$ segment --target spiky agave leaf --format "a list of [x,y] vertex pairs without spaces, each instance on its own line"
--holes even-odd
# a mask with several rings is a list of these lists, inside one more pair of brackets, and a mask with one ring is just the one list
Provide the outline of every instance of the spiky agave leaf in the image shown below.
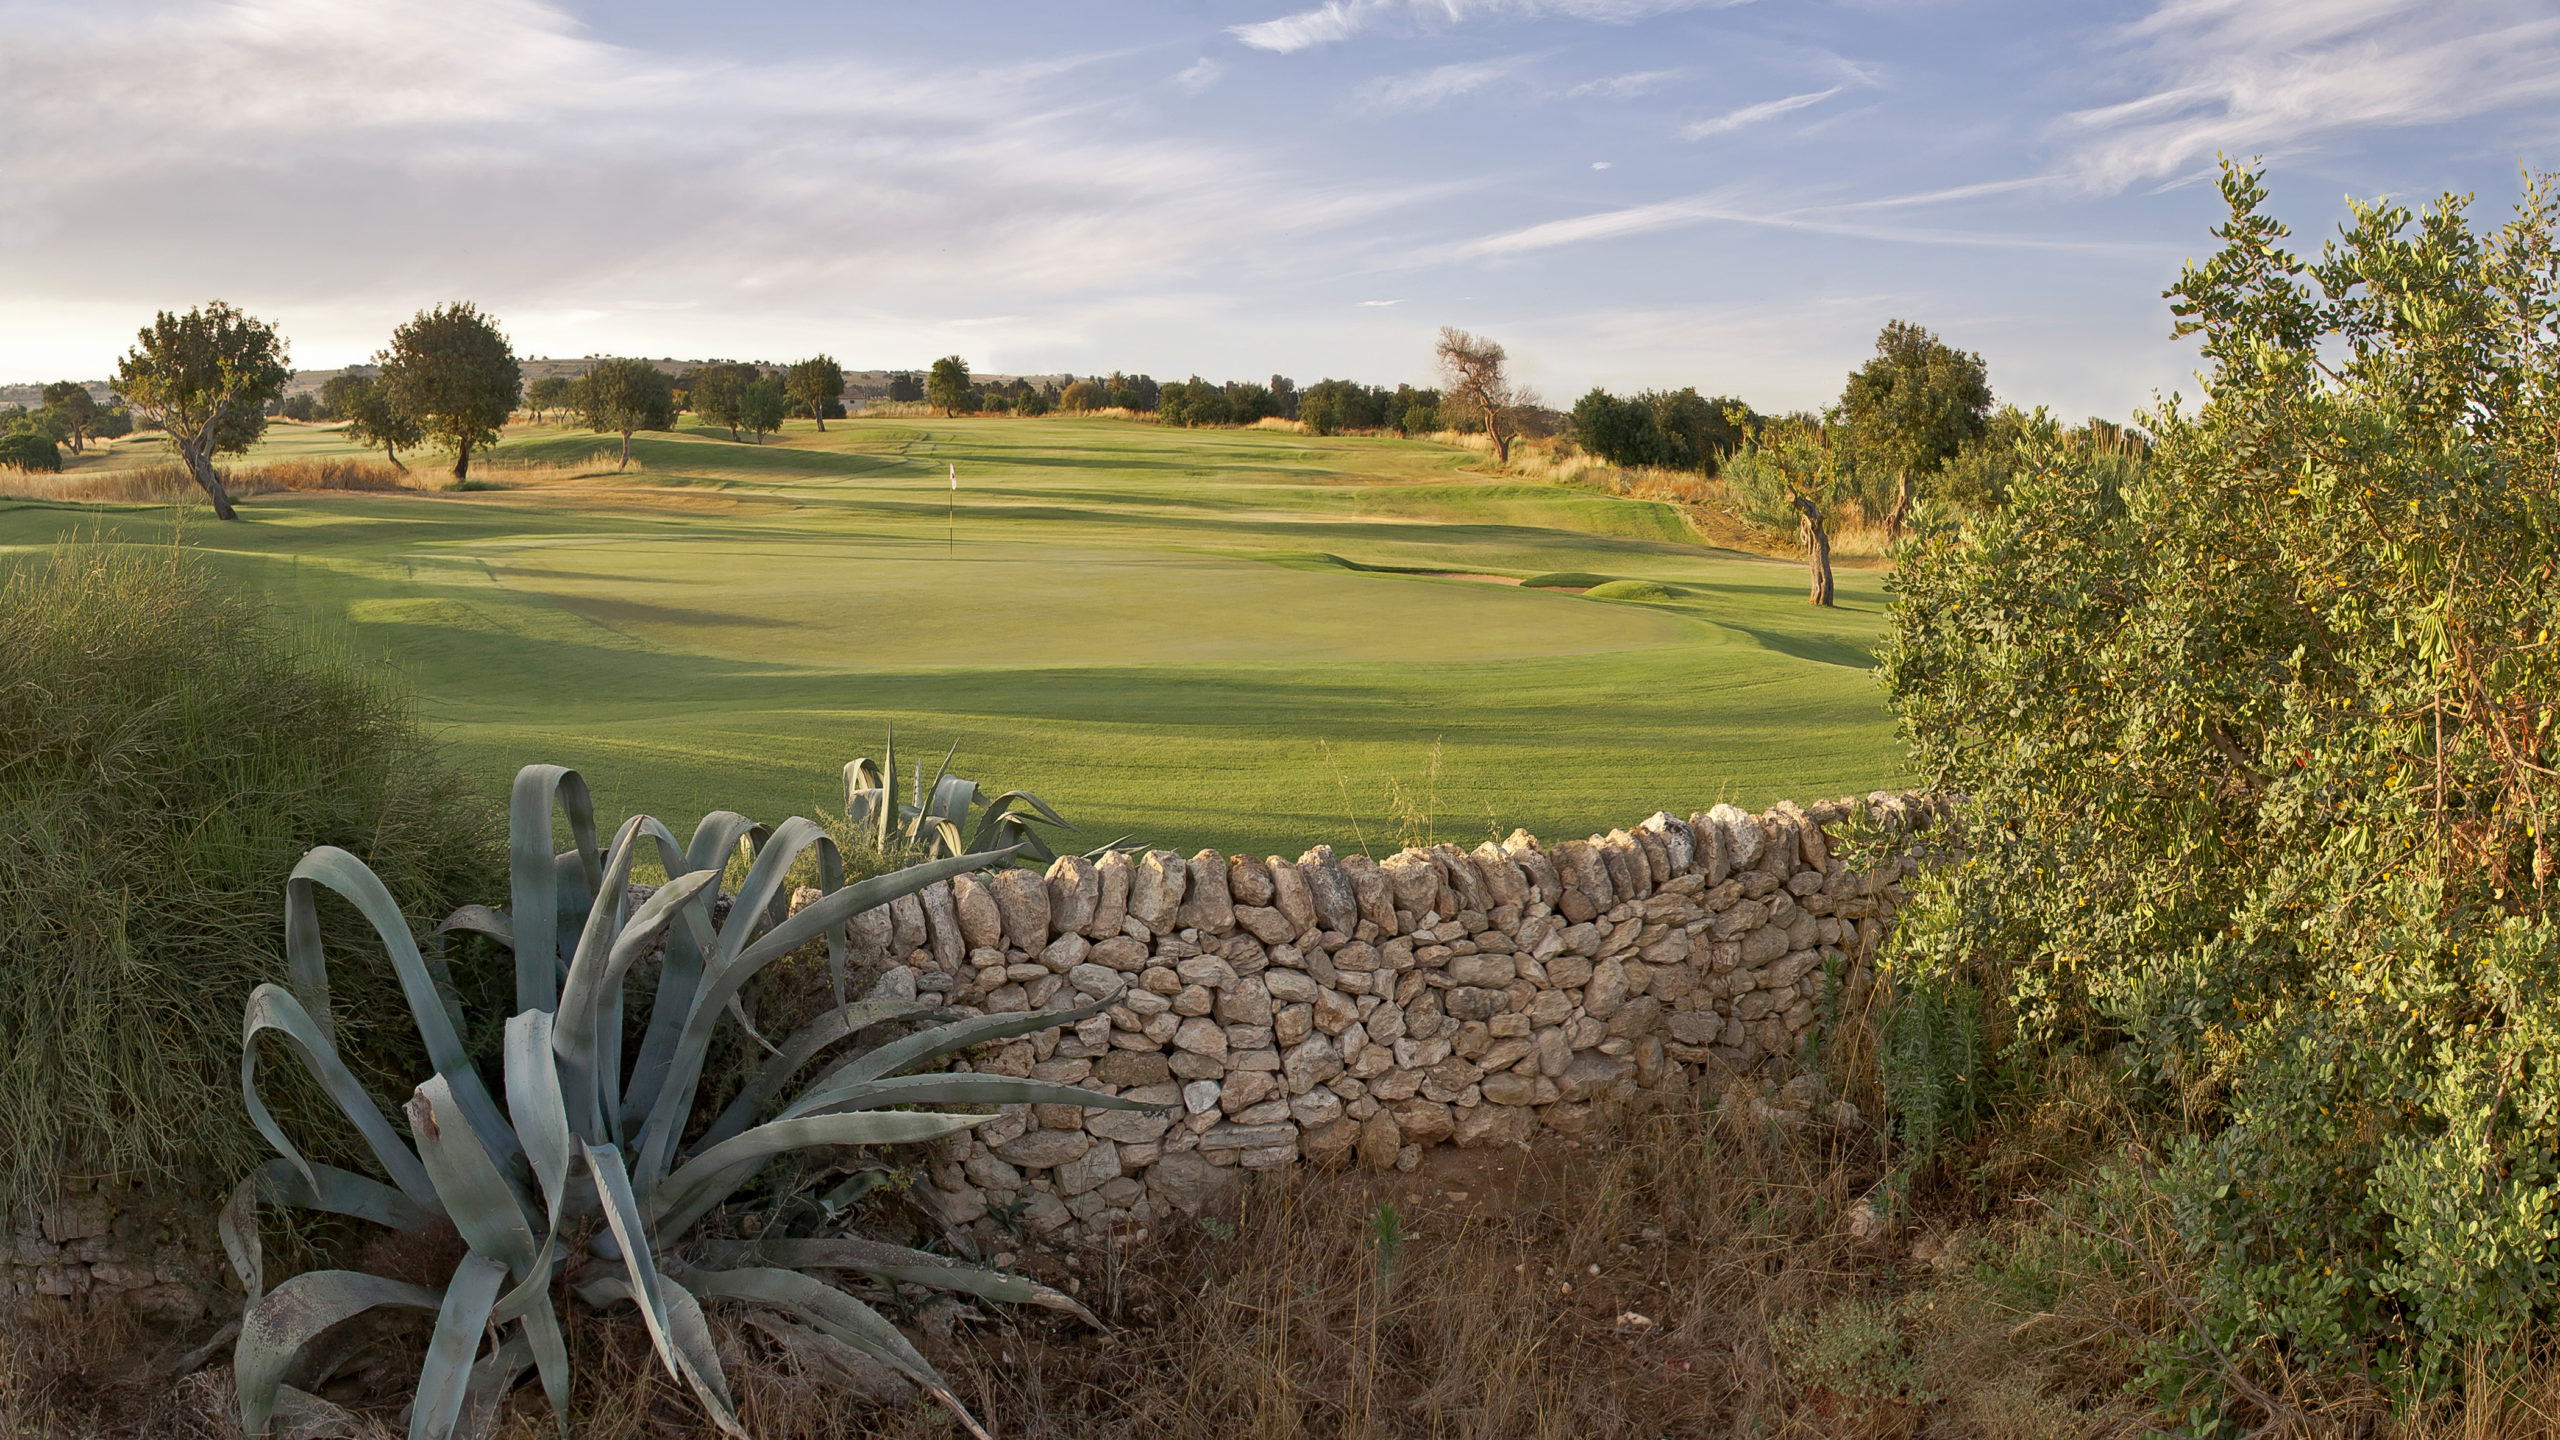
[[[581,1277],[576,1293],[592,1301],[631,1300],[641,1308],[659,1356],[726,1433],[742,1434],[696,1296],[780,1306],[815,1333],[882,1357],[957,1408],[947,1389],[891,1326],[849,1295],[781,1266],[689,1271],[656,1258],[775,1155],[811,1146],[896,1144],[954,1132],[992,1117],[919,1111],[915,1105],[1065,1103],[1101,1108],[1150,1108],[1072,1087],[993,1076],[893,1073],[971,1043],[1077,1021],[1100,1009],[987,1017],[944,1025],[830,1064],[802,1096],[755,1124],[801,1070],[874,1025],[930,1013],[915,1001],[843,1003],[837,965],[838,1005],[778,1045],[745,1094],[682,1157],[676,1154],[718,1021],[738,1018],[744,990],[771,963],[822,936],[836,961],[849,917],[962,872],[1012,861],[1020,848],[954,855],[847,886],[826,833],[803,819],[766,829],[727,811],[706,817],[682,849],[658,821],[635,816],[599,855],[583,780],[561,767],[527,767],[515,789],[511,911],[464,910],[446,924],[515,946],[520,994],[545,992],[508,1022],[501,1053],[505,1110],[462,1049],[460,1007],[369,870],[343,851],[313,851],[287,886],[295,992],[270,985],[253,997],[244,1024],[243,1097],[282,1156],[244,1181],[222,1213],[223,1237],[253,1302],[239,1357],[244,1417],[265,1425],[295,1352],[323,1328],[376,1303],[418,1304],[440,1313],[413,1413],[414,1440],[446,1440],[463,1414],[487,1414],[531,1362],[557,1415],[570,1405],[568,1355],[549,1296],[570,1219],[601,1214],[607,1229],[589,1248],[622,1274]],[[327,971],[311,906],[322,885],[353,899],[381,937],[436,1067],[406,1106],[414,1151],[337,1057],[328,1029]],[[470,1250],[441,1292],[342,1271],[299,1277],[265,1293],[255,1211],[261,1201],[354,1215],[402,1228],[447,1215]],[[306,1161],[266,1114],[257,1094],[257,1038],[278,1033],[339,1101],[395,1185]],[[806,1263],[1084,1313],[1056,1291],[915,1252],[857,1246],[798,1254]],[[623,977],[663,936],[664,952],[645,1042],[626,1076],[620,1049]],[[786,914],[789,867],[814,848],[823,881],[819,900]],[[633,906],[628,875],[641,845],[653,843],[671,881]],[[742,843],[753,855],[725,921],[710,914],[720,874]],[[964,819],[977,787],[948,777],[949,758],[927,794]],[[567,810],[576,848],[547,855],[553,811]],[[962,843],[951,818],[935,817],[948,849]],[[484,1332],[499,1337],[487,1359],[472,1360]]]

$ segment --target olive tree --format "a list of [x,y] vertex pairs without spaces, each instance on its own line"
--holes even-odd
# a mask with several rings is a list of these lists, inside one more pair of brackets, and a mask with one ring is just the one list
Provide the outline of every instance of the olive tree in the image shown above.
[[73,454],[83,453],[86,441],[95,430],[100,408],[86,386],[72,381],[60,381],[43,387],[41,397],[43,406],[61,418]]
[[261,436],[266,424],[265,406],[279,397],[290,376],[286,343],[273,326],[218,300],[180,316],[164,311],[138,334],[138,344],[122,358],[112,386],[130,408],[162,425],[192,478],[206,492],[221,520],[239,518],[212,461],[217,454],[243,452]]
[[969,366],[963,357],[951,354],[933,362],[926,384],[926,397],[948,416],[973,407],[973,394]]
[[526,402],[533,410],[537,423],[546,412],[556,411],[566,412],[571,409],[575,382],[568,376],[550,375],[532,380],[526,391]]
[[749,382],[740,391],[738,407],[739,423],[749,431],[759,445],[764,434],[779,431],[788,409],[789,400],[782,383],[767,375]]
[[1839,408],[1848,439],[1867,462],[1892,481],[1892,495],[1885,517],[1888,544],[1900,537],[1922,480],[1943,468],[1970,441],[1982,435],[1994,401],[1981,356],[1955,350],[1923,327],[1894,319],[1884,326],[1876,342],[1876,356],[1849,377]]
[[468,302],[457,302],[421,312],[394,332],[391,347],[377,356],[381,385],[395,406],[415,418],[426,440],[455,453],[454,480],[466,480],[473,449],[493,445],[521,399],[521,368],[508,342],[492,320]]
[[1816,417],[1800,415],[1766,423],[1754,438],[1727,459],[1722,469],[1731,503],[1745,522],[1776,533],[1793,527],[1807,557],[1810,604],[1827,608],[1836,603],[1830,554],[1829,521],[1843,503],[1859,496],[1859,476],[1851,456],[1843,454],[1830,428]]
[[785,388],[791,400],[806,408],[823,433],[829,408],[840,408],[845,382],[842,368],[832,357],[822,354],[789,366],[786,373]]
[[673,427],[674,407],[669,376],[648,361],[636,359],[608,359],[595,364],[573,388],[587,426],[597,433],[620,433],[621,453],[618,468],[628,468],[631,435],[642,430],[664,431]]

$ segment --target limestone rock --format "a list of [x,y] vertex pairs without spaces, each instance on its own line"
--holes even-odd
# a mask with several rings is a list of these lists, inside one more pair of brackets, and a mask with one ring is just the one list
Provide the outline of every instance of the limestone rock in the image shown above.
[[1266,861],[1274,889],[1273,905],[1291,927],[1290,939],[1316,928],[1317,910],[1304,872],[1297,866],[1273,856]]
[[[976,876],[963,874],[949,881],[954,901],[957,920],[964,938],[972,950],[991,948],[1000,949],[1007,943],[1001,911],[987,885]],[[1045,947],[1045,935],[1041,943]]]
[[1357,896],[1348,874],[1329,845],[1318,845],[1302,856],[1297,868],[1305,877],[1318,920],[1324,928],[1347,935],[1356,929],[1359,919]]
[[1233,1188],[1236,1182],[1233,1174],[1214,1165],[1195,1150],[1168,1152],[1145,1170],[1144,1179],[1149,1195],[1186,1214],[1195,1214]]
[[1061,856],[1052,863],[1046,876],[1049,899],[1051,928],[1058,934],[1082,934],[1091,926],[1100,897],[1100,884],[1095,862],[1080,856]]
[[1168,850],[1149,851],[1137,864],[1133,875],[1128,905],[1129,915],[1160,936],[1173,930],[1190,875],[1189,865],[1175,852]]
[[1450,1138],[1454,1131],[1454,1120],[1450,1106],[1425,1100],[1413,1100],[1388,1107],[1407,1143],[1425,1146],[1435,1145]]
[[926,887],[918,895],[923,911],[931,949],[937,966],[945,970],[956,970],[967,956],[972,947],[962,928],[957,912],[950,882],[942,881]]
[[1126,853],[1114,850],[1096,862],[1098,894],[1093,919],[1086,932],[1088,936],[1098,941],[1120,936],[1127,916],[1127,906],[1134,866]]
[[1360,1126],[1355,1152],[1361,1164],[1370,1169],[1383,1172],[1394,1168],[1405,1141],[1398,1123],[1390,1111],[1382,1109]]
[[1537,1118],[1534,1112],[1525,1108],[1495,1104],[1486,1104],[1458,1110],[1452,1140],[1462,1148],[1476,1148],[1526,1142],[1535,1133]]
[[1299,1138],[1300,1154],[1310,1162],[1327,1168],[1341,1164],[1351,1155],[1362,1134],[1362,1125],[1346,1117],[1341,1117],[1302,1132]]
[[1004,943],[1034,955],[1043,952],[1051,940],[1051,914],[1048,888],[1042,877],[1027,869],[1009,866],[988,876],[987,887],[1001,916]]
[[1228,886],[1229,867],[1226,859],[1215,850],[1204,849],[1188,861],[1188,893],[1177,914],[1178,923],[1184,927],[1195,927],[1205,934],[1221,934],[1235,928],[1234,907]]
[[1043,1129],[1029,1131],[1004,1144],[993,1147],[995,1154],[1009,1163],[1026,1170],[1047,1169],[1062,1165],[1083,1155],[1095,1142],[1082,1130],[1060,1130]]
[[1273,886],[1270,874],[1264,863],[1251,857],[1239,855],[1228,862],[1228,886],[1232,902],[1239,906],[1268,907],[1273,899]]

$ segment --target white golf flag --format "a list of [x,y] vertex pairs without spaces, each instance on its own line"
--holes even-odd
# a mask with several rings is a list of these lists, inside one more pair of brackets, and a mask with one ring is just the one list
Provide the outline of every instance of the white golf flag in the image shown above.
[[956,492],[957,487],[956,462],[951,462],[950,467],[950,488]]

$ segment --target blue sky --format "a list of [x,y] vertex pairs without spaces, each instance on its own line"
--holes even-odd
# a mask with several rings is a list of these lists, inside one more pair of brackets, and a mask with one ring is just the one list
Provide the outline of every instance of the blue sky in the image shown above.
[[2344,216],[2343,197],[2473,191],[2493,219],[2513,202],[2518,165],[2560,165],[2560,4],[2504,0],[2162,0],[2077,4],[1960,0],[1691,4],[1670,0],[1174,0],[1068,5],[558,4],[529,0],[246,0],[221,4],[0,3],[0,381],[103,376],[152,311],[221,296],[280,323],[305,367],[361,360],[418,307],[468,297],[500,317],[522,353],[793,357],[825,349],[852,367],[915,366],[956,351],[981,369],[1427,380],[1431,335],[1448,323],[1496,336],[1552,404],[1589,388],[1694,385],[1772,410],[1825,403],[1889,317],[1914,320],[1985,356],[2002,399],[2119,416],[2193,380],[2158,292],[2212,243],[2214,154],[2264,155],[2281,212],[2311,246]]

